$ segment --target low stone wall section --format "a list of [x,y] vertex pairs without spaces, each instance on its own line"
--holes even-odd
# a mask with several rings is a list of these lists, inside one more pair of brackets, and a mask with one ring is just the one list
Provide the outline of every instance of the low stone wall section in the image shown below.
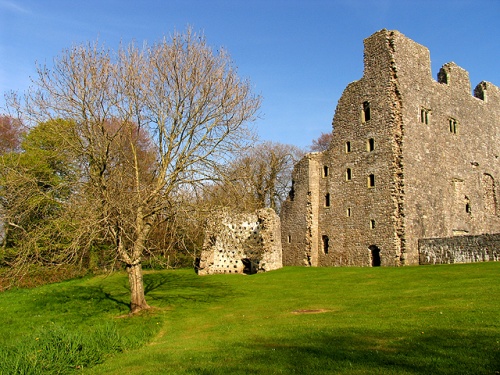
[[500,261],[500,233],[496,234],[472,235],[459,236],[444,238],[420,239],[418,242],[420,265],[439,264],[462,263],[484,262],[491,261]]

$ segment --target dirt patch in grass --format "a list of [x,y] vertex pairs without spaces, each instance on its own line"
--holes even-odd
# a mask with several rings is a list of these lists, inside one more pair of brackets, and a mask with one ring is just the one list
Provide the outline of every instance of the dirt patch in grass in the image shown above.
[[300,310],[296,310],[292,311],[292,314],[316,314],[328,312],[330,310],[324,309],[298,309]]

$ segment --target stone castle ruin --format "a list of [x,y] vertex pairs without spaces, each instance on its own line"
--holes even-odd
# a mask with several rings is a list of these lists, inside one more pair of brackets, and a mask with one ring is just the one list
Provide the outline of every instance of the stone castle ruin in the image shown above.
[[[491,249],[499,243],[497,237],[481,238],[484,233],[500,233],[500,211],[497,187],[500,177],[500,89],[489,82],[479,82],[472,95],[468,72],[452,62],[444,65],[437,75],[437,81],[432,78],[429,50],[396,31],[380,30],[365,40],[363,77],[347,86],[339,101],[334,115],[332,139],[329,149],[323,152],[308,154],[294,166],[292,191],[282,206],[281,217],[284,265],[332,266],[394,266],[427,263],[498,259],[498,252]],[[463,253],[463,247],[475,244],[470,253]],[[239,263],[235,269],[245,267]],[[419,240],[422,252],[420,260]]]
[[250,274],[278,269],[282,267],[282,255],[280,221],[279,216],[270,208],[258,210],[251,214],[241,214],[231,213],[227,210],[222,210],[215,214],[207,223],[203,247],[197,271],[199,275],[216,274]]

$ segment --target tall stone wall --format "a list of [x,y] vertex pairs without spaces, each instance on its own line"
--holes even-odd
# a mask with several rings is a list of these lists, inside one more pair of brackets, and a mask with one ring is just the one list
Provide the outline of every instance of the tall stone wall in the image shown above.
[[491,261],[500,261],[500,234],[485,234],[487,235],[467,236],[457,236],[448,238],[420,239],[418,242],[420,257],[420,265],[439,264],[462,263],[467,263]]
[[[396,46],[394,54],[398,78],[398,86],[403,98],[402,116],[404,128],[403,149],[404,197],[404,221],[405,245],[412,257],[410,263],[415,264],[419,238],[451,237],[464,234],[475,235],[500,232],[500,217],[487,207],[497,205],[488,203],[497,200],[497,184],[500,177],[500,104],[497,87],[487,83],[480,83],[473,96],[468,72],[452,62],[445,64],[437,74],[437,81],[430,75],[430,58],[427,49],[421,46],[418,54],[406,37],[397,32],[394,36]],[[480,95],[481,88],[486,88],[486,95]],[[414,65],[425,66],[424,71]]]
[[429,50],[396,31],[381,30],[365,40],[364,73],[362,78],[348,85],[341,96],[334,115],[332,139],[329,149],[321,153],[307,155],[298,163],[294,173],[294,195],[284,203],[281,216],[283,227],[282,236],[284,264],[320,266],[391,266],[419,264],[418,239],[424,238],[500,232],[500,209],[498,205],[498,187],[500,176],[500,89],[488,82],[479,83],[472,95],[468,72],[453,63],[444,64],[436,80],[432,78]]
[[278,269],[282,267],[281,231],[279,216],[271,209],[261,209],[252,214],[238,214],[232,213],[227,210],[222,210],[214,214],[207,223],[203,247],[197,271],[199,275],[228,273],[239,274],[250,274]]
[[282,247],[287,250],[283,252],[283,265],[292,265],[316,266],[318,261],[318,230],[317,221],[319,207],[318,196],[317,192],[319,188],[319,169],[322,153],[310,153],[303,158],[295,167],[292,176],[292,189],[287,200],[282,205],[281,211],[282,241]]

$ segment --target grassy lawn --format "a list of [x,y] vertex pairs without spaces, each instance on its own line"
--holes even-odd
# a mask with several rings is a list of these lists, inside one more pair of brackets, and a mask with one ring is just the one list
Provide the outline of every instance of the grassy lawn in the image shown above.
[[[492,374],[500,372],[500,263],[392,268],[289,268],[251,276],[219,275],[199,277],[190,270],[152,272],[145,276],[148,302],[155,308],[141,316],[127,317],[127,276],[123,274],[70,281],[29,290],[13,290],[0,294],[0,373],[11,373],[17,359],[19,373],[64,373],[77,367],[85,374],[411,374]],[[26,363],[36,363],[30,368]]]

